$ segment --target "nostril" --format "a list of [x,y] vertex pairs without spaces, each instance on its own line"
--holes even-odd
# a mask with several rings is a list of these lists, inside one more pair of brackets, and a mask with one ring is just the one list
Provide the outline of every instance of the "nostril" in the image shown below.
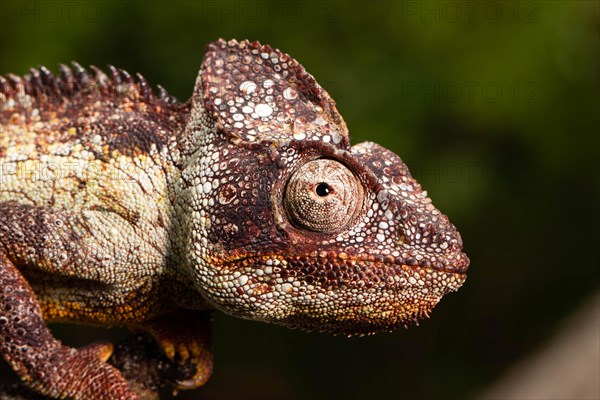
[[398,228],[397,233],[397,244],[398,246],[402,246],[407,240],[407,237],[402,228]]
[[407,235],[405,229],[406,228],[402,222],[401,220],[397,220],[389,225],[388,225],[396,236],[398,243],[401,244],[407,241]]

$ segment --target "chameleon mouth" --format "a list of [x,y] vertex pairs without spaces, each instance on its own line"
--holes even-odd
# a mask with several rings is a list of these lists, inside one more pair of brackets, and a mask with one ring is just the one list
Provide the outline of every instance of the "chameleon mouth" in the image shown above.
[[367,259],[322,255],[286,257],[279,255],[253,255],[232,260],[215,269],[219,271],[215,286],[211,292],[218,295],[225,287],[237,291],[238,296],[223,303],[215,299],[216,307],[239,317],[269,322],[306,330],[318,330],[336,334],[361,335],[393,330],[399,327],[415,324],[419,318],[426,317],[443,296],[460,288],[467,276],[462,272],[437,271],[433,266],[412,265],[388,263],[385,259],[376,261]]
[[299,256],[271,255],[259,255],[243,256],[233,260],[221,261],[217,269],[222,277],[228,280],[240,279],[244,283],[251,281],[254,285],[253,294],[260,294],[272,291],[277,284],[283,292],[293,291],[293,287],[304,286],[316,286],[325,290],[358,289],[358,292],[366,290],[377,290],[381,292],[418,292],[419,295],[440,297],[449,292],[457,290],[466,280],[466,266],[458,266],[440,268],[431,263],[398,263],[385,257],[347,257],[342,252],[335,255],[329,254]]
[[342,267],[360,272],[361,266],[371,266],[371,269],[381,272],[385,271],[389,274],[391,270],[405,267],[417,270],[426,270],[459,275],[466,275],[470,260],[464,253],[458,253],[446,263],[430,260],[421,256],[405,258],[386,255],[368,255],[352,256],[342,252],[323,252],[300,255],[270,254],[239,255],[228,259],[220,258],[211,262],[225,269],[242,267],[252,264],[262,264],[280,266],[297,263],[301,265],[303,273],[315,272],[320,269],[326,271],[334,269],[339,271]]

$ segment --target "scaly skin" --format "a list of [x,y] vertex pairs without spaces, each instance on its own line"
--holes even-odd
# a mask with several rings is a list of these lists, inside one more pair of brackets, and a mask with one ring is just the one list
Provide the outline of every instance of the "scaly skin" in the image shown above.
[[155,96],[144,79],[110,67],[108,76],[93,66],[91,74],[75,63],[73,70],[62,66],[60,78],[41,68],[22,78],[10,75],[0,80],[0,352],[27,384],[41,393],[57,398],[136,399],[118,371],[105,363],[111,347],[101,344],[80,350],[68,349],[53,338],[44,323],[52,320],[104,325],[122,325],[151,332],[171,358],[194,363],[197,374],[180,383],[180,389],[202,386],[212,371],[209,312],[215,308],[236,316],[306,329],[348,334],[368,334],[404,326],[427,314],[445,293],[456,290],[463,284],[468,264],[457,229],[434,206],[398,156],[371,142],[351,146],[345,124],[332,99],[296,61],[280,51],[256,43],[219,40],[209,45],[191,100],[183,105],[162,90]]

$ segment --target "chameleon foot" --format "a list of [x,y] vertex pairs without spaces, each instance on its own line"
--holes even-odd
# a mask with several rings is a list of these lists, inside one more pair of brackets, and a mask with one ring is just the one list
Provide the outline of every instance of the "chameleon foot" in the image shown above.
[[180,310],[174,313],[161,317],[146,324],[142,328],[153,336],[171,361],[176,361],[180,364],[193,367],[193,375],[176,383],[175,390],[189,390],[197,388],[205,384],[212,372],[213,363],[211,345],[211,320],[210,313],[184,310]]

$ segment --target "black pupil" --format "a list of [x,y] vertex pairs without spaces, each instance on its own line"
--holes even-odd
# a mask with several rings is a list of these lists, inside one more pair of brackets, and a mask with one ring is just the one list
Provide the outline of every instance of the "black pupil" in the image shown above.
[[323,197],[327,196],[330,192],[331,190],[328,184],[324,183],[319,183],[316,188],[315,190],[317,195],[321,197]]

